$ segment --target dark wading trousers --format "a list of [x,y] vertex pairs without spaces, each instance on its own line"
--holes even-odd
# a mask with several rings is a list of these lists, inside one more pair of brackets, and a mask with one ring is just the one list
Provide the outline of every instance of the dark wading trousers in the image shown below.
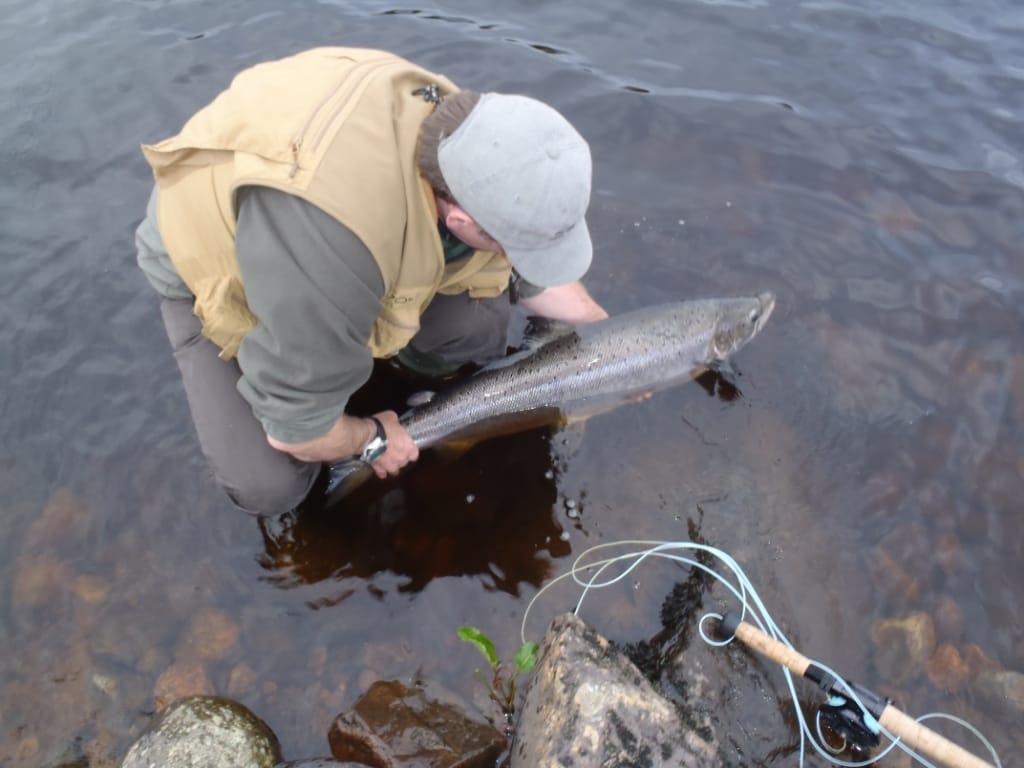
[[[279,515],[297,508],[317,485],[323,465],[299,461],[269,446],[264,430],[235,386],[242,375],[236,360],[224,361],[218,357],[219,349],[202,334],[200,323],[193,313],[192,299],[161,298],[161,313],[182,378],[201,448],[217,480],[237,508],[255,515]],[[448,363],[485,362],[504,356],[507,348],[511,310],[507,295],[481,300],[470,299],[466,294],[447,296],[438,294],[421,319],[421,329],[409,346],[416,356],[428,356]]]

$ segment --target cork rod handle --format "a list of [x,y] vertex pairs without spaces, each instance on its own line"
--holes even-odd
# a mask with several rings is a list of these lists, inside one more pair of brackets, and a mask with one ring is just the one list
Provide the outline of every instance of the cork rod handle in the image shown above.
[[[882,712],[878,722],[888,731],[901,739],[913,750],[950,768],[993,768],[992,764],[981,759],[919,723],[889,703]],[[746,622],[739,622],[735,629],[735,636],[746,645],[771,660],[786,667],[796,675],[804,676],[812,662],[806,657],[766,634],[753,625]]]

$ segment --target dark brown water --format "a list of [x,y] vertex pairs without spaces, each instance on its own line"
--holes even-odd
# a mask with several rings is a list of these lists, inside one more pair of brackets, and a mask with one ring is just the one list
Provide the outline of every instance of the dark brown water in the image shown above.
[[[236,696],[271,724],[291,759],[327,754],[326,726],[376,679],[425,679],[481,703],[472,675],[481,660],[454,636],[459,624],[477,624],[511,655],[528,598],[590,545],[626,538],[686,540],[688,520],[701,517],[701,536],[738,558],[796,645],[870,686],[893,689],[913,715],[940,709],[965,714],[993,738],[1007,765],[1020,765],[1021,721],[968,685],[948,694],[923,675],[899,687],[882,678],[869,631],[877,620],[923,611],[941,619],[939,637],[960,650],[973,643],[1002,668],[1023,673],[1024,497],[1024,138],[1024,11],[1012,0],[905,2],[803,1],[476,4],[452,2],[420,9],[367,2],[3,2],[0,67],[3,259],[0,263],[0,506],[4,522],[0,566],[0,763],[46,767],[86,757],[95,766],[115,764],[154,709],[154,693],[198,687]],[[398,482],[370,490],[337,519],[259,524],[232,511],[205,471],[153,296],[133,263],[132,235],[150,186],[137,145],[170,134],[245,65],[324,43],[391,48],[472,88],[527,92],[561,108],[592,143],[596,170],[590,220],[597,251],[588,286],[612,312],[685,297],[776,291],[780,304],[763,335],[738,357],[732,398],[691,384],[591,421],[582,438],[533,432],[484,444],[457,460],[430,455]],[[680,572],[655,564],[587,603],[584,616],[608,637],[628,641],[649,637],[658,630],[658,605]],[[793,727],[770,697],[718,712],[745,764],[792,764]],[[574,600],[564,592],[535,609],[532,633]]]

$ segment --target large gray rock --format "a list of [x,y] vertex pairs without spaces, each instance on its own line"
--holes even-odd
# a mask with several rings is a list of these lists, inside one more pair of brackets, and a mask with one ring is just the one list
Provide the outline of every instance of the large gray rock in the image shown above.
[[122,762],[123,768],[271,768],[281,760],[280,746],[276,737],[267,724],[241,704],[230,699],[210,696],[191,696],[172,703],[132,746]]
[[660,766],[713,768],[722,765],[713,747],[684,726],[674,707],[659,695],[629,659],[575,615],[563,614],[553,621],[546,636],[524,702],[511,759],[511,768],[543,768],[568,764],[576,768],[650,768]]

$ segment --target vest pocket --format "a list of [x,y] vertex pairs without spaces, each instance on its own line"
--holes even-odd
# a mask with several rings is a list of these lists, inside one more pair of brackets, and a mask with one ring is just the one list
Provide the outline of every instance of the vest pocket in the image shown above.
[[374,358],[390,357],[407,345],[420,328],[420,317],[435,293],[433,286],[419,286],[393,290],[385,296],[380,313],[372,329],[369,345]]

